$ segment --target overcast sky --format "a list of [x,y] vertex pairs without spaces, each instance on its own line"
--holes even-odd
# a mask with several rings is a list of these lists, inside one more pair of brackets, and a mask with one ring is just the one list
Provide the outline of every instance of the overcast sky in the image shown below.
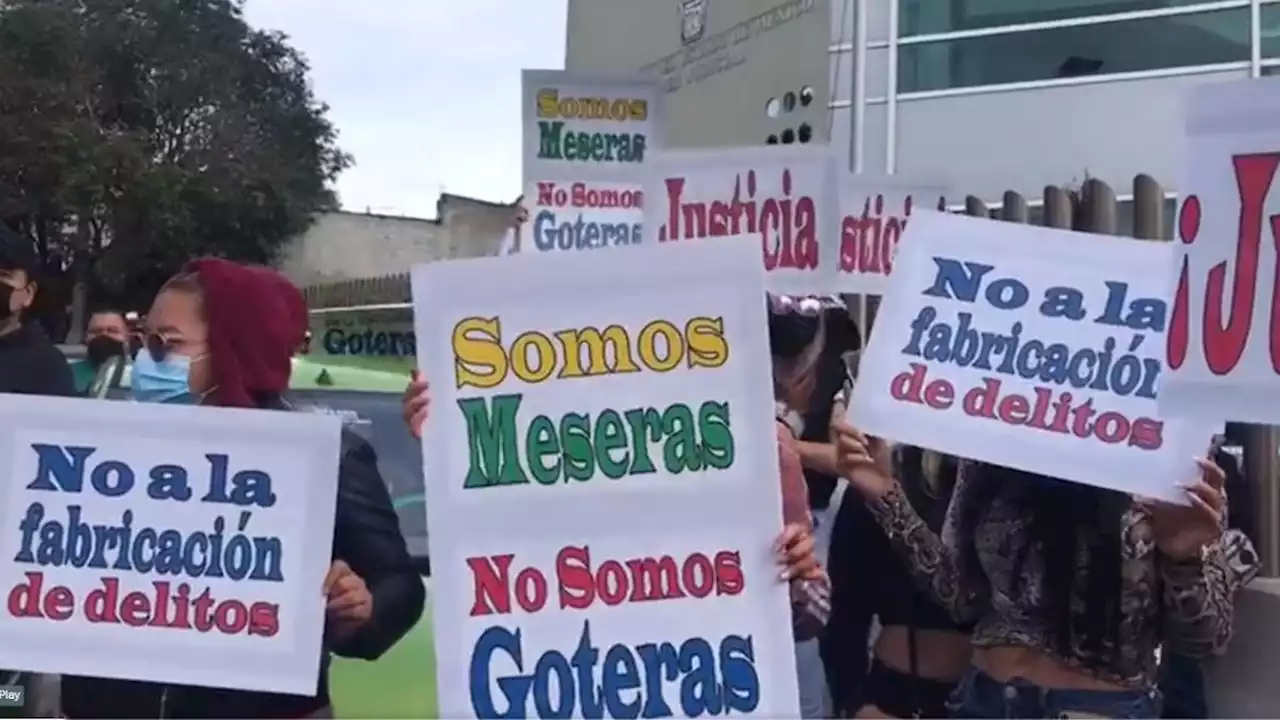
[[337,186],[343,206],[350,210],[434,218],[437,195],[442,191],[508,203],[520,193],[520,69],[564,67],[565,0],[248,0],[246,14],[253,26],[283,30],[310,61],[316,95],[331,106],[330,117],[340,131],[340,145],[355,156],[356,164],[339,179]]

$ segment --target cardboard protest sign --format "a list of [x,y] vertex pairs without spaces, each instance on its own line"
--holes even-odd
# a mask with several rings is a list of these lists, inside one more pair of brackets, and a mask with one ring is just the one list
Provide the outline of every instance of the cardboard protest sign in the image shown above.
[[1178,502],[1186,502],[1178,485],[1197,476],[1192,457],[1205,454],[1210,437],[1222,423],[1164,420],[1156,410],[1168,306],[1165,282],[1158,270],[1169,262],[1169,245],[931,212],[916,213],[908,240],[902,246],[861,365],[851,404],[850,419],[861,430],[888,439],[1041,474]]
[[433,382],[434,410],[423,440],[433,578],[433,603],[440,714],[449,717],[592,717],[752,715],[795,718],[798,700],[788,598],[770,548],[782,521],[762,266],[756,248],[731,239],[693,244],[677,263],[665,252],[521,255],[431,264],[414,268],[412,279],[422,372]]
[[324,414],[257,411],[6,395],[0,403],[0,508],[7,531],[0,534],[0,588],[6,602],[0,614],[0,668],[298,694],[316,693],[325,616],[322,586],[331,558],[341,418]]
[[631,179],[631,169],[647,161],[651,152],[661,147],[661,90],[653,80],[640,78],[582,76],[563,71],[543,70],[524,70],[522,74],[523,142],[523,164],[526,181],[534,181],[544,176],[560,178],[575,176],[581,179]]
[[646,169],[646,243],[685,245],[703,238],[741,235],[758,239],[770,291],[782,293],[839,293],[837,210],[835,195],[835,163],[826,147],[769,146],[703,151],[666,151],[654,155]]
[[838,172],[836,189],[840,211],[839,271],[841,282],[840,292],[870,295],[883,295],[886,290],[898,244],[906,230],[913,212],[917,210],[945,210],[949,190],[941,183],[924,183],[893,176],[873,176]]
[[561,71],[525,70],[522,77],[524,206],[528,214],[519,242],[520,252],[568,252],[636,244],[641,241],[643,166],[661,145],[662,91],[651,79],[588,77]]
[[1161,410],[1171,416],[1216,416],[1227,420],[1271,424],[1280,423],[1280,298],[1277,294],[1277,245],[1280,241],[1275,184],[1280,161],[1280,129],[1274,121],[1280,114],[1280,80],[1269,78],[1244,82],[1216,83],[1195,89],[1189,98],[1186,114],[1186,156],[1175,230],[1176,255],[1170,269],[1174,302],[1167,343],[1167,372],[1161,383]]
[[640,244],[642,240],[642,224],[644,216],[641,174],[637,169],[633,182],[603,181],[579,181],[558,182],[550,179],[539,180],[527,186],[523,202],[527,212],[527,220],[520,229],[522,252],[562,252],[599,249]]

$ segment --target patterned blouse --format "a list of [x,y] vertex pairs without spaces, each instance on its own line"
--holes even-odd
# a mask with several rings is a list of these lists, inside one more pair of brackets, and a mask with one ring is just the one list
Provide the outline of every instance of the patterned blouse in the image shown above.
[[[1103,658],[1073,637],[1071,653],[1065,657],[1054,650],[1053,631],[1041,620],[1039,589],[1044,562],[1033,550],[1023,566],[1021,582],[1012,582],[1018,550],[1027,540],[1028,528],[1025,516],[1016,510],[1007,487],[994,497],[974,532],[975,554],[957,551],[956,526],[965,503],[966,483],[963,463],[940,538],[914,511],[900,487],[868,505],[895,549],[906,561],[916,581],[959,622],[976,621],[973,637],[974,647],[1019,646],[1038,650],[1101,681],[1145,689],[1155,685],[1158,648],[1163,642],[1187,656],[1200,657],[1223,652],[1232,633],[1234,594],[1258,572],[1258,558],[1244,534],[1230,530],[1197,560],[1173,561],[1157,553],[1148,511],[1135,505],[1122,518],[1122,589],[1118,652]],[[1084,597],[1072,598],[1077,616],[1083,613]],[[966,567],[966,557],[976,556],[980,567]],[[1022,588],[1013,595],[997,588]]]

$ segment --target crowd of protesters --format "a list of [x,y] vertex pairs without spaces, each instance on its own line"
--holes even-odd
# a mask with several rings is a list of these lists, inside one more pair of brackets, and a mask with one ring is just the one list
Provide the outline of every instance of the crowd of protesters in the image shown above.
[[[1188,505],[1171,505],[866,437],[843,420],[863,339],[838,298],[776,296],[767,301],[784,514],[776,544],[783,581],[790,585],[802,712],[805,717],[1205,717],[1200,659],[1223,651],[1232,632],[1235,594],[1258,569],[1247,527],[1228,526],[1227,497],[1236,511],[1229,518],[1248,518],[1249,495],[1233,457],[1217,448],[1186,448],[1201,459],[1202,477],[1186,489]],[[0,235],[0,392],[83,396],[101,367],[116,358],[131,363],[131,395],[139,402],[182,403],[287,411],[292,356],[306,343],[307,312],[300,292],[275,271],[212,259],[194,261],[164,285],[139,328],[121,311],[107,308],[90,315],[84,363],[72,367],[37,324],[23,321],[39,290],[38,263],[28,246],[14,237]],[[372,447],[354,434],[344,434],[331,571],[324,585],[329,611],[322,633],[327,654],[375,660],[401,639],[422,615],[425,590],[408,552]],[[25,679],[33,695],[27,713],[72,717],[331,717],[324,662],[316,696],[308,697],[74,677]],[[431,418],[429,384],[415,375],[403,396],[406,432],[417,435]]]

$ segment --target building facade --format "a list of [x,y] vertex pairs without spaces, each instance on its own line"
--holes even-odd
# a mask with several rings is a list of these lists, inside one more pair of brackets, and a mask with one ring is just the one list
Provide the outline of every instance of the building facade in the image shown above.
[[643,74],[659,77],[667,91],[665,101],[667,143],[688,148],[764,144],[771,136],[775,142],[825,142],[831,131],[828,47],[831,43],[831,7],[841,0],[646,0],[640,3],[623,0],[568,0],[566,69],[591,75]]
[[437,218],[427,219],[341,211],[321,214],[306,233],[292,241],[282,252],[278,267],[293,282],[301,287],[315,284],[376,277],[406,272],[413,264],[446,259],[497,254],[516,209],[514,204],[496,203],[443,193],[437,204]]
[[[820,129],[856,172],[900,174],[947,182],[960,194],[977,196],[994,208],[1008,189],[1036,199],[1046,186],[1074,186],[1091,177],[1105,181],[1124,199],[1135,174],[1153,175],[1170,195],[1166,215],[1171,219],[1180,168],[1181,120],[1187,89],[1203,83],[1280,74],[1280,0],[670,0],[569,0],[565,67],[585,73],[646,73],[662,77],[668,88],[668,136],[676,146],[755,145],[804,124]],[[1265,573],[1239,599],[1233,651],[1208,665],[1211,708],[1217,718],[1274,715],[1280,707],[1280,687],[1272,679],[1280,633],[1280,479],[1275,459],[1280,451],[1280,431],[1250,427],[1245,452],[1257,491],[1256,506],[1232,509],[1258,514]],[[785,97],[799,86],[814,88],[815,96],[803,107]],[[754,19],[773,15],[769,25]]]
[[[679,44],[685,18],[693,12],[709,38],[752,15],[805,7],[788,31],[749,35],[709,83],[673,84],[670,136],[680,145],[758,143],[782,124],[765,106],[796,83],[825,91],[826,120],[806,115],[809,124],[827,128],[831,143],[848,154],[850,168],[869,173],[895,173],[950,181],[957,190],[997,204],[1006,189],[1037,198],[1045,185],[1072,185],[1094,176],[1123,194],[1136,173],[1148,172],[1172,192],[1178,183],[1181,106],[1186,89],[1199,83],[1280,73],[1280,1],[1267,0],[827,0],[806,3],[781,0],[656,0],[639,4],[621,0],[569,0],[566,66],[572,70],[655,73],[720,51],[717,45]],[[818,37],[825,51],[826,80],[814,79]]]

